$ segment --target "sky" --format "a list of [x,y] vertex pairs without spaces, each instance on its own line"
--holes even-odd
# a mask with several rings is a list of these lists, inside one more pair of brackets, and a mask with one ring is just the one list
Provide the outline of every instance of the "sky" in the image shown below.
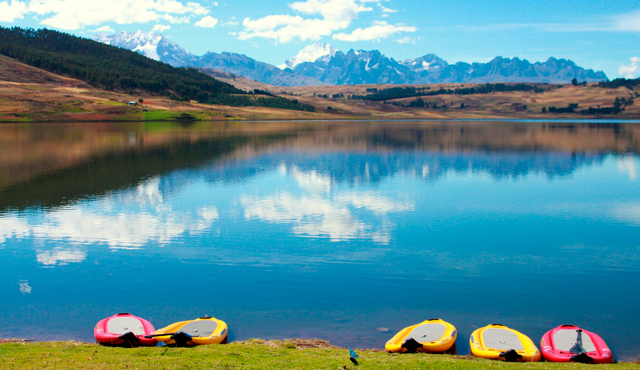
[[295,56],[300,49],[314,42],[329,43],[345,53],[349,50],[378,50],[387,56],[400,61],[433,53],[450,62],[486,62],[497,56],[526,59],[531,62],[545,61],[550,57],[569,59],[584,68],[604,71],[609,78],[640,76],[640,2],[625,0],[611,2],[588,0],[540,0],[536,1],[490,0],[481,1],[455,0],[444,1],[390,0],[302,0],[298,1],[264,0],[236,0],[232,2],[205,0],[0,0],[0,26],[12,26],[55,29],[84,37],[92,37],[96,32],[151,31],[161,33],[198,56],[210,51],[219,53],[225,51],[243,54],[260,61],[278,65]]

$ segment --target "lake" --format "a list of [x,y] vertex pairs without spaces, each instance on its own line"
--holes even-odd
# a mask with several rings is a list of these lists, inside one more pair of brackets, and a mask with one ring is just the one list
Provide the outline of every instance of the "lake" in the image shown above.
[[478,327],[498,322],[527,334],[538,346],[543,333],[561,324],[575,324],[600,334],[621,361],[640,357],[640,173],[640,124],[608,122],[431,122],[80,123],[0,125],[0,257],[5,267],[0,286],[0,337],[93,341],[93,326],[102,318],[124,311],[149,319],[157,329],[174,322],[209,315],[228,322],[231,340],[303,338],[323,338],[343,347],[380,348],[400,329],[439,316],[458,327],[458,354],[469,354],[468,336]]

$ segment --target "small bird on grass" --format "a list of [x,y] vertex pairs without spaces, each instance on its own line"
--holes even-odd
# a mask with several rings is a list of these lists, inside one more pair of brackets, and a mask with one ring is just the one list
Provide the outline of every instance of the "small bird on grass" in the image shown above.
[[358,365],[358,361],[355,359],[359,357],[359,356],[354,350],[349,347],[350,353],[350,360],[356,365]]

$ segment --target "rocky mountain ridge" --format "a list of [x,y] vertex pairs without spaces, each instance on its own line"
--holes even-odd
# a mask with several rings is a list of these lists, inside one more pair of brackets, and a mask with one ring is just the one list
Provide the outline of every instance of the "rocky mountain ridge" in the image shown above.
[[245,55],[227,52],[219,53],[209,52],[200,57],[190,53],[176,43],[159,34],[138,31],[134,33],[121,32],[115,35],[97,34],[93,40],[139,52],[147,57],[167,63],[177,67],[196,67],[220,70],[264,83],[277,86],[338,85],[353,84],[423,84],[446,83],[526,82],[543,83],[568,83],[575,78],[579,81],[598,82],[609,79],[603,72],[580,67],[570,60],[550,58],[545,62],[532,63],[524,59],[497,57],[487,63],[470,63],[460,62],[452,64],[433,54],[428,54],[418,58],[399,61],[384,55],[378,50],[365,51],[352,49],[345,53],[338,50],[329,44],[315,43],[304,48],[292,59],[277,67],[270,64],[257,61]]

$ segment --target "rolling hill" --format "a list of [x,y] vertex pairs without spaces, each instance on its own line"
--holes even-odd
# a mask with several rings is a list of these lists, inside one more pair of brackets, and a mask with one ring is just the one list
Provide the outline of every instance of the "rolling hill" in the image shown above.
[[125,49],[55,31],[45,29],[35,30],[15,27],[10,29],[0,27],[0,54],[10,57],[32,66],[56,74],[81,80],[94,87],[106,90],[134,93],[141,92],[165,96],[177,101],[189,101],[196,100],[201,103],[237,106],[256,106],[300,110],[314,110],[309,106],[300,104],[296,101],[279,97],[249,96],[246,92],[228,84],[207,76],[192,68],[176,68]]

